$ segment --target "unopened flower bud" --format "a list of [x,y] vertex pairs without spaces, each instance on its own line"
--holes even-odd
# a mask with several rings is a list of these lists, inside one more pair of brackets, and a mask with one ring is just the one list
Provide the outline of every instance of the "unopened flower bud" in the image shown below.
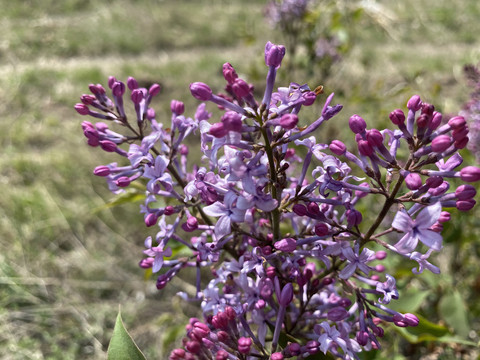
[[315,226],[314,230],[316,235],[319,236],[324,236],[328,234],[329,232],[329,226],[324,223],[317,223]]
[[250,93],[250,88],[249,84],[244,81],[243,79],[237,78],[232,85],[232,89],[235,95],[239,98],[243,98],[249,95]]
[[281,117],[280,122],[280,126],[286,130],[290,130],[295,128],[298,122],[298,116],[295,114],[285,114]]
[[450,213],[446,211],[442,211],[440,215],[440,216],[437,221],[441,223],[448,222],[451,218],[451,217]]
[[156,84],[151,85],[148,91],[149,95],[152,97],[156,96],[161,90],[161,86],[159,84],[155,83]]
[[138,88],[139,87],[138,83],[136,79],[132,77],[128,77],[127,82],[127,87],[132,91]]
[[89,110],[88,106],[82,103],[77,103],[74,107],[77,112],[81,115],[88,115],[90,111]]
[[349,315],[348,311],[345,308],[341,307],[335,307],[330,310],[329,310],[327,314],[327,318],[328,320],[337,322],[347,318]]
[[280,67],[282,61],[286,51],[284,46],[280,45],[276,45],[268,41],[265,47],[265,62],[267,66],[271,66],[276,68]]
[[463,184],[465,185],[461,185],[456,189],[455,194],[458,200],[466,200],[474,198],[477,192],[476,191],[475,187],[471,186],[473,185]]
[[119,187],[127,187],[131,182],[129,178],[125,176],[121,176],[123,177],[119,177],[115,182],[115,184]]
[[242,130],[242,116],[239,114],[233,111],[228,111],[222,116],[221,121],[225,130],[228,131],[241,132]]
[[348,209],[346,213],[347,221],[349,225],[350,226],[354,226],[359,225],[362,221],[362,214],[358,211],[354,209]]
[[439,135],[433,140],[431,145],[434,152],[442,152],[446,150],[452,143],[452,139],[450,136],[446,135]]
[[308,91],[302,95],[304,99],[303,105],[306,106],[310,106],[314,103],[316,99],[316,95],[315,92],[311,91]]
[[438,112],[434,112],[431,120],[428,125],[428,128],[433,131],[434,130],[438,128],[442,121],[442,114]]
[[377,260],[382,260],[386,258],[387,257],[387,253],[385,251],[381,250],[375,253],[375,256]]
[[404,314],[404,321],[410,326],[414,327],[418,326],[419,322],[419,321],[418,317],[413,314],[409,313],[405,313],[407,314]]
[[475,182],[480,180],[480,168],[473,166],[469,166],[462,168],[460,171],[460,177],[462,181],[469,182]]
[[365,331],[359,331],[358,333],[357,331],[356,338],[357,342],[362,346],[368,345],[367,344],[369,340],[369,336],[367,332]]
[[458,129],[464,128],[466,126],[466,122],[463,116],[455,116],[448,121],[448,126],[449,124],[451,128],[455,130]]
[[372,155],[374,151],[373,149],[368,142],[369,141],[363,140],[359,140],[357,144],[358,146],[359,153],[364,156],[368,156]]
[[408,109],[416,112],[417,111],[421,108],[422,104],[420,97],[417,95],[413,95],[409,100],[407,103],[407,107]]
[[296,248],[296,240],[292,238],[286,238],[276,242],[274,245],[274,247],[278,250],[289,253],[293,252]]
[[456,208],[461,211],[468,211],[472,209],[475,206],[476,202],[476,201],[472,199],[467,199],[469,200],[460,200],[456,202]]
[[131,94],[131,100],[136,104],[140,104],[140,103],[144,98],[144,93],[139,89],[134,89]]
[[454,143],[455,148],[460,149],[462,149],[466,147],[468,143],[469,139],[468,137],[464,137],[463,139],[456,141]]
[[349,122],[349,126],[353,133],[358,134],[359,134],[365,131],[366,127],[366,123],[364,119],[358,115],[356,114],[355,114],[350,117]]
[[287,283],[283,288],[281,292],[280,296],[278,300],[279,304],[284,307],[288,306],[292,301],[293,299],[293,286],[291,283]]
[[211,126],[209,130],[209,133],[213,136],[219,138],[221,138],[227,135],[228,134],[228,130],[225,128],[224,124],[220,122],[221,123],[216,123]]
[[242,354],[249,354],[252,343],[252,339],[250,338],[242,337],[238,339],[238,351]]
[[333,140],[331,144],[329,145],[329,149],[335,154],[339,156],[343,155],[346,151],[346,147],[344,143],[339,140]]
[[204,83],[200,82],[197,82],[190,84],[190,90],[192,95],[197,99],[203,101],[209,101],[212,96],[212,91],[209,86]]
[[108,140],[101,140],[99,143],[102,149],[107,152],[113,152],[117,149],[117,145],[113,142]]
[[101,165],[103,166],[98,166],[93,170],[94,175],[104,177],[110,175],[111,172],[109,167],[105,166]]
[[274,352],[276,353],[272,353],[270,357],[270,360],[284,360],[284,357],[282,353],[280,352]]
[[183,114],[185,110],[184,103],[180,101],[176,100],[172,100],[170,106],[171,112],[177,115],[181,115]]
[[417,173],[409,173],[405,178],[405,182],[408,189],[412,190],[416,190],[420,188],[422,185],[422,180],[419,174]]
[[155,213],[150,213],[146,215],[144,221],[147,227],[149,227],[153,226],[157,223],[158,217]]
[[295,204],[292,208],[292,210],[296,215],[301,216],[305,216],[307,213],[307,209],[304,205],[300,204]]
[[368,143],[373,147],[378,147],[382,145],[383,145],[383,140],[384,140],[383,136],[379,130],[375,129],[370,129],[372,130],[367,131],[367,135],[366,135]]
[[229,84],[233,84],[233,83],[238,77],[238,76],[235,70],[231,64],[227,62],[223,66],[223,75],[225,79]]
[[125,92],[125,84],[122,82],[115,82],[112,87],[112,92],[114,96],[121,97]]
[[393,124],[397,125],[402,124],[405,122],[405,117],[404,112],[400,109],[396,109],[389,114],[389,117]]

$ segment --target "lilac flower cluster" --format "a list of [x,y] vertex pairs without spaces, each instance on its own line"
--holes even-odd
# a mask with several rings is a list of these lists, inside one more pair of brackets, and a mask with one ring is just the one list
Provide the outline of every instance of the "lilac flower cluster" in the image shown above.
[[463,110],[459,113],[468,121],[470,133],[469,134],[469,142],[468,147],[474,154],[478,163],[480,163],[480,68],[472,65],[468,65],[464,68],[469,84],[474,90],[471,94],[470,99],[465,105]]
[[[421,273],[426,269],[438,274],[440,269],[428,261],[431,254],[442,249],[442,224],[451,218],[445,207],[468,211],[474,206],[476,192],[473,186],[465,183],[453,189],[450,179],[458,178],[467,183],[480,180],[480,168],[469,166],[458,169],[463,160],[458,153],[468,142],[466,120],[458,115],[442,125],[442,115],[416,95],[407,102],[407,115],[400,108],[389,113],[393,129],[368,128],[365,120],[357,114],[350,117],[349,126],[355,137],[356,149],[349,149],[339,139],[327,144],[318,143],[314,135],[321,125],[338,114],[343,106],[332,105],[333,93],[326,98],[320,116],[310,123],[298,116],[302,108],[318,101],[322,90],[294,83],[275,89],[275,79],[285,54],[285,48],[268,42],[265,48],[265,65],[269,67],[262,101],[255,100],[252,86],[239,77],[231,64],[223,64],[226,93],[217,95],[206,83],[195,82],[190,85],[191,94],[198,100],[216,104],[223,114],[214,118],[202,102],[192,119],[184,115],[184,104],[176,99],[171,102],[171,125],[167,128],[158,121],[150,103],[161,87],[140,88],[134,78],[128,78],[126,85],[113,77],[109,78],[110,98],[101,85],[90,85],[91,95],[83,95],[75,108],[81,114],[104,120],[95,124],[85,121],[82,126],[89,145],[118,154],[124,161],[96,167],[93,174],[104,177],[113,193],[121,192],[134,181],[146,184],[146,198],[141,210],[146,225],[158,229],[155,237],[147,237],[141,267],[158,274],[157,288],[162,290],[183,268],[196,268],[196,294],[179,294],[187,301],[200,303],[203,319],[191,318],[181,347],[170,353],[170,359],[271,359],[304,358],[322,351],[344,359],[357,359],[359,352],[379,348],[379,341],[389,323],[399,327],[417,326],[419,321],[415,315],[392,310],[387,305],[399,297],[395,280],[382,262],[390,252],[415,263],[413,273]],[[199,133],[202,158],[191,165],[186,137]],[[127,88],[134,108],[134,121],[128,119],[124,104]],[[375,214],[361,213],[363,201],[381,205]],[[184,246],[182,257],[172,256],[172,244]],[[211,277],[202,289],[202,269],[210,269]],[[114,132],[107,123],[119,124],[129,135]]]

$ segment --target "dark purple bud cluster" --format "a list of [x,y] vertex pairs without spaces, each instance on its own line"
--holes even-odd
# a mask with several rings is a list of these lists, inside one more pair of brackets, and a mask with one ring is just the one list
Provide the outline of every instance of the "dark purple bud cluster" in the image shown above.
[[[304,358],[322,351],[346,359],[356,358],[359,351],[379,348],[385,326],[417,326],[419,321],[415,315],[398,313],[387,306],[399,297],[395,278],[388,273],[387,252],[414,261],[413,273],[441,271],[427,259],[442,248],[442,224],[452,216],[442,209],[454,207],[465,212],[475,205],[475,188],[469,184],[452,185],[454,177],[465,182],[480,181],[480,169],[471,165],[458,169],[463,160],[457,151],[468,145],[468,127],[463,117],[457,116],[442,125],[442,115],[416,95],[407,102],[407,116],[400,108],[389,113],[394,129],[368,128],[367,122],[359,115],[350,116],[349,123],[358,148],[350,149],[337,138],[329,144],[316,143],[315,131],[342,109],[342,105],[331,105],[333,94],[326,98],[320,116],[311,122],[299,115],[304,106],[311,106],[321,94],[295,82],[274,91],[275,79],[285,53],[285,48],[268,42],[265,48],[265,61],[268,71],[263,100],[254,99],[253,87],[239,77],[230,62],[223,65],[226,94],[215,94],[207,84],[195,82],[189,86],[194,98],[216,104],[222,112],[213,120],[204,103],[200,104],[193,118],[186,117],[184,104],[176,99],[171,102],[171,125],[166,129],[149,105],[161,87],[140,88],[136,80],[130,77],[125,84],[111,77],[108,82],[112,95],[108,96],[101,85],[90,85],[91,95],[83,95],[75,108],[81,114],[104,120],[95,124],[83,122],[82,127],[89,145],[121,156],[121,164],[113,163],[96,167],[93,174],[105,177],[111,190],[119,194],[134,181],[145,186],[145,201],[141,208],[146,225],[156,229],[156,235],[147,238],[140,266],[158,275],[157,288],[162,289],[184,268],[197,270],[194,294],[179,293],[184,299],[201,303],[204,320],[190,320],[182,347],[171,352],[170,359],[273,359]],[[203,157],[192,165],[185,139],[196,132],[200,137],[199,147]],[[183,245],[182,257],[175,258],[169,244]],[[203,269],[210,269],[211,275],[207,286],[202,288]],[[129,92],[132,114],[125,109],[123,97]],[[369,214],[362,213],[361,202],[368,203]],[[291,341],[285,345],[279,341],[283,333]],[[107,121],[124,130],[116,133]],[[364,177],[352,175],[353,168]]]

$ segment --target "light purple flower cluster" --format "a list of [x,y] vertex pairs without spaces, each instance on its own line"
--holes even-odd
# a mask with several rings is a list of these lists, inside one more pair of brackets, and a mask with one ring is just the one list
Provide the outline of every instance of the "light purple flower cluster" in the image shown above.
[[[190,84],[190,91],[196,99],[216,104],[223,114],[212,118],[204,103],[200,104],[193,118],[185,117],[183,102],[171,101],[171,123],[168,129],[158,121],[149,101],[159,92],[158,84],[144,90],[130,77],[125,85],[111,76],[108,83],[113,95],[110,99],[101,85],[90,85],[91,95],[83,95],[75,107],[77,112],[120,125],[130,133],[125,135],[112,131],[106,122],[84,122],[82,126],[89,145],[120,155],[123,165],[113,163],[95,168],[94,174],[105,177],[112,192],[119,193],[135,181],[145,183],[146,198],[141,210],[146,225],[157,228],[157,236],[147,238],[141,267],[158,273],[157,288],[161,289],[184,268],[196,268],[196,294],[179,294],[187,301],[200,303],[204,319],[191,319],[182,346],[171,353],[170,359],[270,359],[303,358],[321,351],[345,359],[356,359],[358,352],[377,348],[388,322],[400,327],[418,326],[418,318],[412,314],[403,314],[389,308],[388,303],[399,298],[394,277],[386,272],[387,251],[413,261],[415,274],[427,269],[438,274],[440,270],[428,261],[430,254],[442,248],[442,224],[450,219],[450,214],[442,208],[470,209],[475,205],[473,185],[463,184],[452,190],[449,178],[459,178],[466,183],[480,180],[480,168],[469,166],[458,169],[463,160],[458,153],[468,142],[466,121],[457,116],[442,125],[442,115],[415,95],[407,102],[408,114],[397,108],[389,115],[394,129],[369,129],[365,120],[357,114],[350,117],[349,126],[355,137],[357,149],[349,149],[339,139],[327,144],[317,143],[315,135],[321,124],[340,113],[342,105],[331,105],[333,94],[327,97],[319,118],[310,123],[298,116],[303,106],[312,106],[322,92],[296,83],[275,90],[275,79],[285,53],[285,48],[268,42],[265,48],[265,61],[268,71],[263,100],[254,99],[253,87],[239,77],[230,63],[223,64],[223,72],[226,82],[226,94],[216,95],[207,84],[198,82]],[[192,164],[184,139],[193,134],[199,134],[202,159]],[[134,106],[134,122],[128,120],[123,103],[127,87]],[[211,277],[206,287],[202,288],[203,269],[211,269]],[[185,246],[181,257],[173,258],[171,246]],[[361,213],[359,204],[365,201],[369,213]]]
[[480,69],[478,66],[468,65],[464,68],[469,84],[474,90],[470,96],[470,100],[465,104],[464,108],[459,114],[465,117],[469,125],[470,134],[468,135],[470,140],[468,146],[469,150],[473,152],[478,163],[480,163]]

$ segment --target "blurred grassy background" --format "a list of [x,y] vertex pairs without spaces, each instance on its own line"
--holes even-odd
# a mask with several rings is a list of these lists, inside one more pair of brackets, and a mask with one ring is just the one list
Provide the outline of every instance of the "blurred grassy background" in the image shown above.
[[[149,359],[166,358],[164,351],[176,334],[183,331],[184,319],[193,313],[171,295],[187,284],[178,279],[164,293],[157,292],[154,281],[142,282],[143,272],[137,266],[147,232],[136,204],[106,209],[103,204],[112,198],[102,179],[90,175],[95,166],[113,161],[113,156],[87,147],[80,128],[82,118],[72,109],[80,95],[87,92],[89,83],[105,83],[109,74],[124,80],[131,75],[144,82],[159,82],[164,89],[152,106],[167,119],[170,100],[174,98],[184,101],[192,114],[196,101],[189,96],[188,83],[205,80],[217,91],[222,88],[221,64],[230,61],[241,75],[261,89],[266,72],[263,62],[263,47],[267,40],[282,42],[281,34],[272,30],[263,18],[264,1],[220,1],[130,0],[108,1],[66,0],[16,1],[0,0],[0,147],[0,182],[2,189],[0,196],[0,359],[104,359],[119,303],[127,327]],[[342,62],[334,66],[327,84],[321,79],[310,79],[300,72],[293,78],[282,75],[281,79],[315,86],[323,83],[327,91],[337,91],[336,101],[344,104],[344,111],[324,132],[330,137],[340,137],[350,114],[359,113],[371,124],[383,123],[391,109],[403,107],[410,95],[418,93],[441,111],[455,113],[469,97],[462,72],[463,64],[480,62],[480,7],[476,0],[451,1],[441,0],[385,0],[376,14],[385,21],[387,32],[364,24],[358,32],[355,46]],[[471,236],[474,232],[454,223],[447,231],[454,236],[461,229]],[[480,293],[478,288],[469,292],[473,299]],[[471,217],[466,222],[478,226],[478,221]],[[472,262],[470,275],[477,271]],[[478,312],[471,321],[478,321]]]

